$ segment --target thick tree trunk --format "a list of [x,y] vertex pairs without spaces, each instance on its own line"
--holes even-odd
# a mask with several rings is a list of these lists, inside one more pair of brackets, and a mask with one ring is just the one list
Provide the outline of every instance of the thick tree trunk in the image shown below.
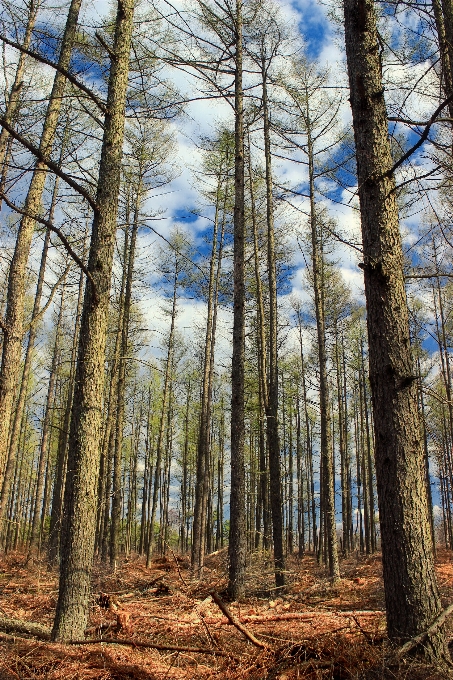
[[[392,641],[405,641],[426,630],[442,610],[435,575],[426,488],[425,469],[417,403],[417,389],[410,343],[407,305],[403,274],[403,259],[389,139],[374,4],[371,0],[344,0],[346,48],[357,160],[357,168],[363,239],[365,286],[367,309],[370,379],[374,410],[375,456],[381,531],[388,634]],[[428,638],[424,648],[426,655],[438,661],[448,658],[444,632],[442,628]]]
[[119,0],[116,20],[114,46],[115,59],[112,59],[108,91],[108,98],[100,165],[97,198],[98,211],[94,215],[88,267],[96,288],[91,283],[86,287],[80,334],[80,340],[70,432],[67,475],[65,491],[59,594],[52,636],[54,640],[79,639],[83,637],[88,612],[92,563],[94,551],[101,428],[101,408],[104,379],[106,324],[110,293],[123,146],[126,92],[128,83],[130,50],[133,21],[134,0]]
[[235,600],[243,596],[246,558],[245,476],[244,453],[245,426],[244,397],[245,362],[245,221],[244,212],[244,152],[243,75],[243,57],[242,2],[237,0],[235,10],[236,49],[235,58],[235,194],[234,217],[233,289],[233,337],[231,382],[232,386],[231,409],[231,479],[230,512],[228,593],[230,598]]

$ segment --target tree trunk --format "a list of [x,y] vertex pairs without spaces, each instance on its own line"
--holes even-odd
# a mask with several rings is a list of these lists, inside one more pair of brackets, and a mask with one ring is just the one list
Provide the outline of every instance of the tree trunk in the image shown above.
[[34,507],[29,546],[29,552],[28,559],[32,559],[35,555],[39,536],[39,527],[40,513],[43,497],[44,475],[49,445],[49,437],[51,430],[51,414],[54,406],[55,396],[55,388],[58,369],[61,357],[61,328],[63,315],[65,286],[63,285],[56,329],[56,333],[51,366],[45,410],[42,432],[38,466],[36,488],[34,498]]
[[231,475],[229,553],[228,593],[231,599],[235,600],[243,596],[246,558],[245,478],[244,451],[245,428],[244,395],[245,363],[245,234],[244,199],[244,161],[243,80],[243,58],[242,3],[237,0],[235,10],[236,47],[235,62],[235,192],[234,219],[233,288],[233,335],[231,383],[232,387],[231,408]]
[[123,146],[126,92],[127,88],[134,5],[134,0],[119,0],[116,20],[114,46],[109,81],[107,109],[99,173],[97,200],[98,211],[94,215],[88,267],[94,283],[86,286],[80,333],[80,340],[70,432],[67,477],[65,491],[59,594],[52,636],[54,640],[79,639],[83,637],[89,607],[91,572],[94,549],[101,428],[101,408],[104,379],[106,324],[110,293]]
[[[358,190],[360,200],[364,259],[363,264],[367,309],[370,379],[374,410],[375,456],[381,531],[388,636],[395,642],[405,641],[427,630],[442,610],[435,575],[426,490],[425,470],[417,403],[417,389],[410,343],[407,305],[403,274],[403,259],[390,147],[375,14],[373,0],[344,0],[346,49],[357,160]],[[427,656],[439,662],[448,657],[443,628],[430,635],[424,649]]]
[[[30,217],[24,216],[20,222],[13,256],[10,267],[8,282],[7,305],[5,316],[5,324],[6,332],[4,332],[0,378],[0,478],[3,478],[5,468],[8,440],[15,392],[20,364],[23,333],[24,302],[25,298],[26,270],[34,228],[35,221]],[[57,70],[44,123],[39,149],[47,157],[51,153],[66,82],[66,78]],[[76,34],[78,17],[81,0],[72,0],[69,10],[58,63],[64,70],[69,67],[73,45]],[[40,211],[41,200],[47,173],[47,166],[39,160],[35,166],[24,207],[25,212],[36,216]],[[0,518],[2,514],[2,505],[0,505]]]
[[[67,459],[67,454],[71,413],[75,386],[75,367],[79,335],[84,286],[84,273],[80,272],[74,331],[72,342],[68,388],[64,408],[64,416],[59,434],[55,470],[49,533],[48,552],[48,560],[50,565],[55,564],[59,556],[60,539],[64,489],[66,477]],[[84,244],[84,259],[85,257],[85,242]]]
[[327,368],[326,333],[325,324],[325,306],[323,262],[322,229],[317,216],[315,202],[314,165],[313,147],[311,133],[310,114],[307,95],[307,113],[306,117],[308,161],[309,165],[310,221],[311,232],[313,283],[317,332],[317,338],[319,365],[319,382],[320,394],[319,398],[321,427],[321,453],[323,472],[323,501],[322,505],[325,518],[326,536],[330,578],[334,581],[340,579],[340,573],[338,556],[335,509],[335,483],[334,454],[331,433],[330,401]]
[[[3,478],[1,499],[6,499],[9,493],[10,483],[18,448],[18,439],[31,367],[34,348],[40,317],[40,310],[50,239],[50,230],[46,229],[38,277],[27,345],[25,355],[20,389],[11,426],[8,456]],[[48,220],[53,223],[54,215],[58,197],[59,179],[56,176],[54,184]],[[68,123],[65,130],[59,161],[59,165],[61,165],[66,144],[68,131]],[[3,500],[0,500],[0,524],[5,510]]]
[[[127,261],[127,268],[125,260],[124,266],[127,271],[124,301],[124,308],[121,332],[121,343],[117,392],[116,428],[112,504],[110,548],[110,564],[115,567],[118,553],[119,525],[122,497],[120,482],[120,474],[124,423],[126,376],[126,361],[128,345],[129,325],[132,296],[132,289],[136,244],[139,222],[139,213],[141,197],[141,182],[140,180],[136,190],[133,222],[131,232],[129,251]],[[129,224],[126,224],[126,230],[129,230]]]
[[277,588],[283,588],[285,584],[285,561],[283,545],[283,527],[280,460],[280,446],[278,420],[278,364],[277,341],[278,330],[277,323],[277,280],[276,271],[273,198],[272,191],[273,187],[272,174],[270,140],[270,127],[267,88],[267,72],[265,59],[262,55],[262,91],[265,161],[266,191],[267,245],[267,259],[269,298],[269,362],[268,371],[269,379],[267,408],[266,412],[267,432],[269,451],[269,473],[274,552],[275,581]]
[[[24,82],[24,75],[26,63],[26,56],[24,52],[20,51],[13,86],[12,84],[4,117],[7,122],[11,124],[15,121],[20,105],[20,98]],[[31,0],[28,7],[28,16],[22,43],[22,47],[26,50],[29,48],[38,10],[41,3],[41,0]],[[4,168],[5,159],[7,156],[7,150],[8,140],[10,139],[9,134],[3,127],[0,136],[0,167]]]

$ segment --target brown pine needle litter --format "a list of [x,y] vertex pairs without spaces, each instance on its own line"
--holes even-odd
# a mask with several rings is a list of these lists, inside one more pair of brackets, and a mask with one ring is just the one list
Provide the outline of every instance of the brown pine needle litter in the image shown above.
[[[222,602],[222,593],[226,585],[226,550],[208,557],[202,580],[192,580],[187,559],[168,551],[167,555],[154,558],[151,569],[146,569],[143,558],[134,555],[124,559],[115,573],[98,563],[93,571],[92,606],[85,640],[73,645],[57,644],[0,626],[0,680],[21,679],[76,680],[168,680],[172,679],[267,680],[292,680],[296,678],[344,680],[358,678],[373,679],[442,680],[447,676],[445,671],[423,665],[413,656],[394,662],[385,634],[385,618],[380,556],[364,557],[356,555],[342,562],[342,581],[333,587],[312,556],[288,558],[288,589],[282,596],[273,590],[273,566],[269,555],[254,553],[248,567],[247,597],[241,603],[225,603],[229,617],[224,615],[215,600]],[[44,560],[27,566],[25,554],[14,553],[0,559],[0,622],[17,619],[26,624],[39,624],[36,630],[50,630],[56,605],[58,575],[56,570],[49,571]],[[453,570],[450,552],[440,551],[437,560],[438,576],[445,608],[453,601]],[[445,624],[451,629],[451,619]]]

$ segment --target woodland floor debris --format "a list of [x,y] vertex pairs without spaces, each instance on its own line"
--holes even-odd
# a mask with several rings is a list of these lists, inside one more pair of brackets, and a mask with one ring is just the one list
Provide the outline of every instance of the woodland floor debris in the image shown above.
[[[332,588],[323,568],[318,566],[311,555],[288,559],[288,592],[280,596],[273,588],[273,565],[268,557],[258,554],[251,556],[248,572],[248,597],[240,603],[227,603],[230,614],[266,646],[262,650],[254,646],[226,619],[209,594],[214,591],[221,594],[226,585],[225,552],[209,557],[202,581],[192,582],[187,562],[180,560],[177,567],[173,556],[155,558],[149,570],[139,556],[124,560],[115,574],[99,564],[95,566],[88,637],[101,637],[106,641],[79,645],[55,644],[3,629],[0,639],[0,680],[64,679],[137,680],[203,679],[290,680],[297,678],[344,680],[363,677],[438,680],[445,678],[445,673],[420,665],[413,659],[405,659],[389,668],[384,663],[387,651],[380,557],[352,557],[342,562],[342,580]],[[44,561],[27,567],[25,554],[11,554],[0,559],[0,619],[15,619],[30,624],[38,624],[37,630],[50,630],[54,616],[57,592],[57,571],[48,571]],[[453,566],[450,552],[440,551],[437,560],[438,575],[445,608],[453,600]],[[156,645],[166,649],[142,648],[139,643]],[[128,645],[119,644],[119,638],[127,639]]]

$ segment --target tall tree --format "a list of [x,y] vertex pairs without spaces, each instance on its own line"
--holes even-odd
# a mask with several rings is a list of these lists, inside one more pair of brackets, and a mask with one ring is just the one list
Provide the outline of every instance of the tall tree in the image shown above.
[[128,81],[131,42],[135,0],[118,0],[108,91],[108,95],[96,201],[97,208],[93,221],[88,266],[91,279],[86,288],[82,316],[69,444],[68,465],[65,492],[59,594],[52,636],[54,640],[69,640],[83,637],[89,607],[90,579],[94,549],[101,426],[101,410],[104,376],[106,321],[109,303],[123,147],[126,97]]
[[[416,379],[410,343],[407,305],[403,273],[403,261],[393,166],[389,139],[380,50],[374,5],[373,0],[344,0],[344,19],[346,50],[355,143],[363,244],[363,264],[367,309],[370,379],[374,409],[375,453],[388,633],[392,641],[407,640],[429,629],[431,622],[439,615],[441,608],[435,573],[426,489],[423,446],[418,415]],[[423,649],[427,657],[444,663],[448,655],[443,627],[427,636]]]
[[[48,166],[41,160],[37,160],[28,191],[24,207],[25,213],[20,222],[14,252],[9,271],[7,301],[7,305],[4,322],[2,322],[3,337],[2,360],[0,374],[0,480],[4,476],[11,418],[18,373],[20,365],[23,326],[26,270],[35,223],[34,216],[39,215],[41,202]],[[41,156],[50,157],[53,145],[66,83],[66,79],[61,70],[57,70],[44,121],[39,150]],[[76,33],[81,0],[72,0],[69,9],[58,62],[59,69],[67,70],[69,65]],[[0,497],[0,519],[4,513],[5,496]],[[6,127],[9,122],[2,119],[2,127]]]
[[229,574],[228,591],[231,599],[238,599],[243,595],[244,587],[246,548],[245,490],[245,470],[244,455],[245,433],[245,397],[244,392],[245,370],[245,224],[244,203],[245,199],[244,150],[243,35],[243,11],[242,0],[236,0],[234,11],[235,63],[235,97],[234,101],[235,121],[235,187],[233,277],[233,335],[231,383],[232,387],[231,408],[231,475],[229,557]]

